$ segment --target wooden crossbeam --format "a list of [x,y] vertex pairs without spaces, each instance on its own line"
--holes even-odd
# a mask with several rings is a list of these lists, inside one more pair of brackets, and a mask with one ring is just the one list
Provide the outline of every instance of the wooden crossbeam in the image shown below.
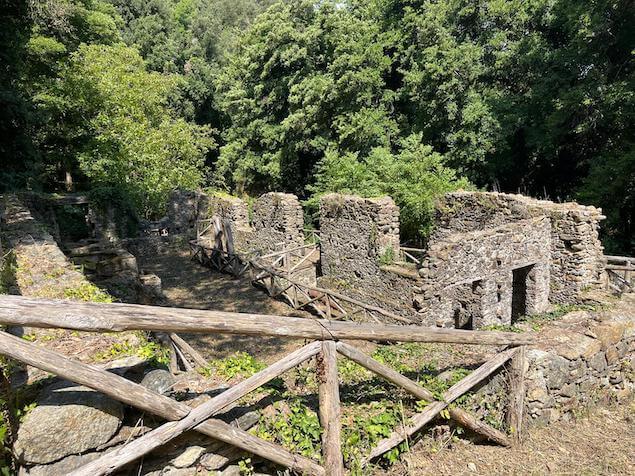
[[[433,393],[391,368],[373,359],[354,347],[339,341],[337,347],[338,352],[390,382],[402,388],[417,398],[425,401],[429,403],[438,403]],[[480,422],[474,417],[464,410],[451,407],[449,410],[450,417],[454,420],[458,422],[464,427],[484,436],[490,440],[506,446],[510,445],[509,438],[502,432],[486,424]]]
[[261,386],[317,354],[321,348],[321,342],[314,342],[295,351],[272,365],[241,382],[192,410],[180,420],[166,423],[135,440],[111,452],[104,454],[99,458],[72,472],[70,476],[100,476],[111,473],[157,448],[198,425],[255,389]]
[[99,332],[116,332],[130,330],[143,330],[169,332],[239,334],[327,340],[357,340],[409,342],[431,342],[488,345],[531,345],[535,339],[531,333],[463,330],[414,326],[367,324],[348,322],[254,314],[116,303],[73,302],[64,300],[49,300],[9,295],[0,295],[0,325],[29,326],[43,328],[63,328],[73,330]]
[[385,453],[395,447],[418,431],[431,421],[454,401],[484,379],[490,375],[510,359],[515,351],[515,349],[511,349],[500,353],[482,365],[476,370],[453,386],[443,394],[443,401],[435,401],[426,407],[424,411],[412,417],[408,426],[404,426],[398,430],[393,432],[390,436],[380,441],[365,460],[367,462]]
[[[56,375],[72,382],[91,388],[125,404],[172,421],[181,419],[191,411],[190,406],[154,392],[142,386],[113,373],[72,360],[57,352],[42,348],[34,344],[4,332],[0,332],[0,353],[18,361]],[[315,463],[303,457],[294,455],[280,446],[254,436],[249,433],[217,419],[209,419],[197,426],[195,430],[223,442],[237,447],[289,468],[315,475],[325,475],[324,470]]]

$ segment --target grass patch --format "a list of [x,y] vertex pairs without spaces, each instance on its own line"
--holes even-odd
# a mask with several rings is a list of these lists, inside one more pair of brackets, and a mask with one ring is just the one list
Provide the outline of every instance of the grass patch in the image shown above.
[[130,356],[137,356],[149,362],[153,365],[158,366],[168,365],[170,361],[170,353],[168,348],[155,341],[149,340],[145,334],[139,332],[140,338],[140,343],[134,344],[127,341],[123,342],[115,342],[108,350],[99,353],[95,355],[96,360],[101,361],[113,360],[119,358]]
[[0,294],[7,294],[10,292],[11,288],[15,286],[16,282],[17,261],[14,252],[11,250],[0,256]]
[[599,311],[603,306],[584,304],[572,304],[568,305],[555,305],[551,311],[527,316],[521,316],[518,320],[518,322],[522,322],[531,326],[533,330],[538,331],[542,328],[543,325],[549,322],[557,320],[569,313],[577,311]]
[[111,296],[92,283],[86,282],[77,286],[64,289],[64,297],[68,299],[89,302],[108,303],[112,303],[113,299]]
[[218,376],[228,381],[236,377],[250,377],[267,366],[263,363],[258,361],[252,356],[245,352],[238,352],[235,354],[225,358],[211,361],[207,367],[199,369],[200,373],[206,377]]

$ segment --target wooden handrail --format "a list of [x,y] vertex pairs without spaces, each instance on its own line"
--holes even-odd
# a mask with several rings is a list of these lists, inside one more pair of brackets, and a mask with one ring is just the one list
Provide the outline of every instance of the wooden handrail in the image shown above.
[[533,335],[494,331],[481,331],[434,328],[412,325],[392,325],[368,324],[256,314],[150,306],[133,304],[76,302],[63,300],[48,300],[0,294],[0,325],[15,325],[45,328],[61,328],[84,331],[101,332],[136,330],[149,330],[171,332],[239,334],[329,340],[349,339],[354,340],[453,343],[487,345],[525,345],[533,343]]

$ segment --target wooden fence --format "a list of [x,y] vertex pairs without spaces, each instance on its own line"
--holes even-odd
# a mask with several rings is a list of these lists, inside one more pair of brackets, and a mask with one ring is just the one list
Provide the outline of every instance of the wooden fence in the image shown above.
[[[458,424],[502,445],[509,445],[521,435],[523,417],[525,346],[532,343],[532,336],[502,332],[428,328],[416,326],[364,324],[326,320],[122,304],[77,303],[2,295],[0,299],[0,325],[12,325],[100,332],[135,330],[149,330],[161,332],[224,333],[311,339],[309,343],[194,409],[145,388],[122,377],[70,359],[62,355],[0,331],[0,354],[101,392],[121,402],[166,419],[166,423],[73,472],[75,476],[110,474],[191,429],[264,458],[302,474],[319,475],[343,475],[345,471],[341,450],[340,410],[337,354],[350,359],[420,399],[430,402],[425,409],[405,422],[371,451],[366,461],[376,458],[408,438],[446,409]],[[322,428],[322,466],[313,460],[291,453],[279,445],[266,441],[213,417],[249,393],[296,366],[312,358],[317,360],[319,415]],[[509,346],[449,389],[440,398],[414,381],[366,355],[343,340],[431,342]],[[450,406],[453,402],[512,359],[509,418],[512,437],[480,421],[464,410]]]
[[629,291],[635,291],[635,287],[632,282],[635,278],[635,258],[623,256],[615,256],[605,255],[606,263],[605,268],[606,274],[605,287],[608,289],[612,289],[619,293]]
[[364,321],[373,320],[378,323],[387,320],[410,324],[414,323],[411,319],[341,294],[335,291],[308,284],[303,280],[303,272],[309,269],[315,269],[315,260],[319,259],[319,244],[306,244],[246,259],[234,253],[230,253],[207,245],[202,241],[192,240],[190,244],[193,259],[216,270],[239,276],[249,270],[253,284],[264,288],[271,297],[282,299],[289,303],[294,309],[302,309],[310,311],[323,318],[334,319],[360,320]]

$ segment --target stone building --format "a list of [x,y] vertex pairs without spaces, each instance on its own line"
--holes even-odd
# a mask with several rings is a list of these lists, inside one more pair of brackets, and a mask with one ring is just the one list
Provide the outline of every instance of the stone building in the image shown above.
[[598,283],[603,267],[603,250],[598,237],[599,223],[603,218],[599,209],[571,203],[558,204],[517,195],[479,192],[459,192],[447,195],[438,203],[435,230],[428,243],[423,259],[417,265],[400,262],[398,209],[389,198],[371,199],[332,194],[324,197],[321,204],[322,267],[324,284],[346,289],[350,294],[407,316],[424,325],[464,328],[479,328],[490,325],[510,325],[520,316],[545,311],[551,303],[573,303],[583,290]]
[[[513,324],[520,316],[544,312],[552,303],[574,303],[585,289],[598,283],[604,266],[603,249],[598,237],[599,223],[604,217],[599,209],[574,203],[555,203],[517,195],[481,192],[458,192],[448,194],[437,203],[435,228],[419,261],[407,263],[400,258],[399,209],[390,197],[364,198],[350,195],[330,194],[323,196],[320,203],[320,284],[406,317],[417,323],[444,327],[471,328]],[[271,252],[303,244],[303,210],[295,195],[273,192],[262,195],[249,206],[245,201],[230,196],[212,196],[190,193],[176,193],[168,216],[172,230],[191,230],[196,219],[218,217],[236,252]]]

